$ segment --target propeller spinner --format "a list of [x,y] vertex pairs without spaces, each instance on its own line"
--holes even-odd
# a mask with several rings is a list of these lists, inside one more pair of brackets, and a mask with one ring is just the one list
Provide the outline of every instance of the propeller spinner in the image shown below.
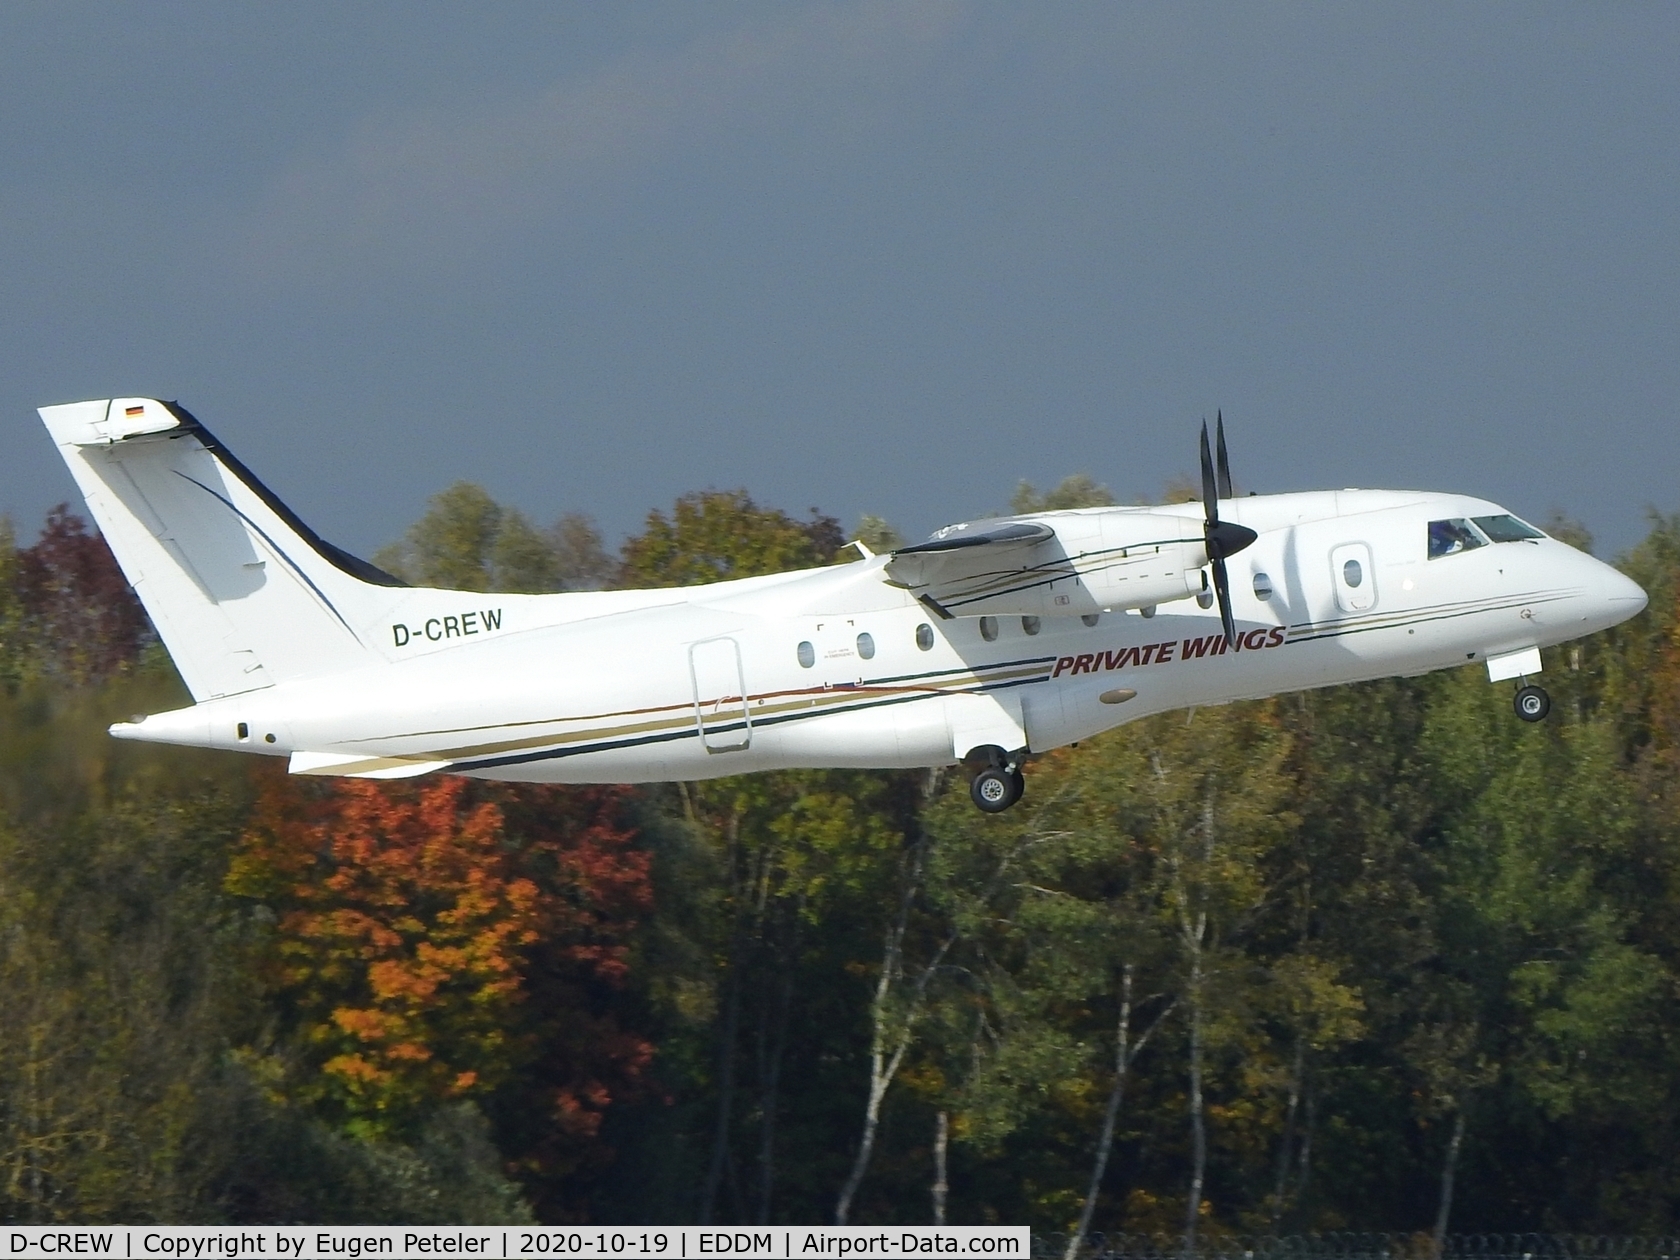
[[1200,456],[1205,514],[1204,530],[1206,551],[1212,571],[1214,587],[1227,644],[1235,639],[1234,618],[1231,609],[1226,559],[1252,544],[1257,538],[1256,531],[1232,522],[1220,522],[1218,511],[1219,500],[1233,497],[1221,410],[1217,415],[1217,466],[1210,450],[1208,429],[1204,419],[1200,439]]

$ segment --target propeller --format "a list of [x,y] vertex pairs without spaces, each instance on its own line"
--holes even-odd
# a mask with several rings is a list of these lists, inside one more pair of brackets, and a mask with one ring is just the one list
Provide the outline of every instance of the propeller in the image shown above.
[[1219,500],[1229,500],[1234,498],[1222,418],[1222,408],[1216,411],[1216,441],[1215,450],[1218,492]]
[[1221,522],[1218,513],[1219,500],[1233,498],[1221,410],[1217,415],[1217,472],[1214,457],[1210,449],[1208,429],[1204,418],[1200,438],[1200,457],[1205,515],[1204,531],[1206,552],[1212,571],[1214,588],[1227,644],[1235,640],[1235,626],[1231,607],[1226,559],[1252,544],[1258,538],[1255,531],[1233,522]]

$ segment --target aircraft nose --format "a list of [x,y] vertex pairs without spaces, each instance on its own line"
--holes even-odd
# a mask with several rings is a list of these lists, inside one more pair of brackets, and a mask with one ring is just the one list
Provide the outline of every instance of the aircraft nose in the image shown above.
[[1645,609],[1648,603],[1648,595],[1640,586],[1621,572],[1599,561],[1599,595],[1615,618],[1614,624],[1629,619]]

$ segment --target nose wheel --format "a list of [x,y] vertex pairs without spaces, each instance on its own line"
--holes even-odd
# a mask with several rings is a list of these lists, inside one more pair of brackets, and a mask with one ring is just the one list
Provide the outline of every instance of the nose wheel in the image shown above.
[[1515,694],[1513,703],[1516,714],[1523,721],[1533,723],[1545,720],[1552,705],[1548,694],[1542,687],[1530,684],[1520,687]]

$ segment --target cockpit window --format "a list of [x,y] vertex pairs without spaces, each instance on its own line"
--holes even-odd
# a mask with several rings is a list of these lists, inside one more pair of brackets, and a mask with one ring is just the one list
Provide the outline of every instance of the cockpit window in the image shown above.
[[1475,524],[1492,542],[1497,543],[1532,540],[1545,537],[1542,532],[1515,517],[1508,514],[1472,518]]
[[1428,558],[1433,559],[1466,551],[1485,545],[1484,539],[1478,534],[1466,518],[1431,521],[1428,527]]

